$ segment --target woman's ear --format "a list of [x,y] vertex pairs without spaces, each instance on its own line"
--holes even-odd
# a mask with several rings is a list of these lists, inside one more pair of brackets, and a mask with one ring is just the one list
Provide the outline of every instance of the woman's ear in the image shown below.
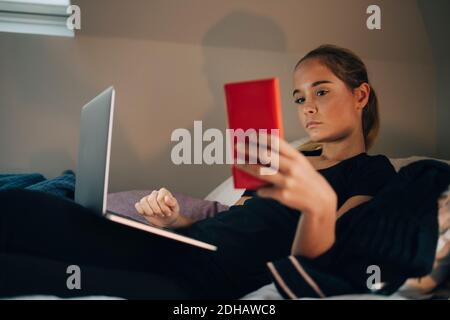
[[370,93],[370,86],[368,83],[364,82],[358,87],[354,89],[354,93],[356,105],[357,110],[361,110],[367,105]]

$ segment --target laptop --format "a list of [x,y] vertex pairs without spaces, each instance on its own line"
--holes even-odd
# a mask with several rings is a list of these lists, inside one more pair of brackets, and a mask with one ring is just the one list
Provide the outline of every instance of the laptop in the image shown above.
[[77,173],[75,189],[75,202],[90,209],[98,215],[117,223],[185,243],[208,250],[217,251],[217,246],[179,234],[175,231],[155,226],[148,225],[132,218],[113,212],[107,210],[108,181],[112,130],[114,107],[115,91],[112,86],[104,91],[84,106],[81,111],[80,132],[80,139],[78,148],[77,165]]

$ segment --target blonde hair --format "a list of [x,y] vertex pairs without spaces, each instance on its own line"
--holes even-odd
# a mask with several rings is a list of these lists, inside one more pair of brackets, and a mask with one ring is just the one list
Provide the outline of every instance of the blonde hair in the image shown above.
[[[362,126],[365,145],[366,150],[370,149],[373,145],[378,135],[380,124],[378,109],[378,100],[375,91],[369,82],[367,70],[365,65],[361,59],[354,53],[350,50],[333,45],[323,45],[306,54],[296,65],[294,69],[295,71],[303,60],[314,58],[317,59],[327,67],[352,90],[358,87],[363,83],[367,83],[371,87],[367,104],[363,109],[362,116]],[[298,147],[299,151],[309,151],[321,149],[321,144],[309,141]]]

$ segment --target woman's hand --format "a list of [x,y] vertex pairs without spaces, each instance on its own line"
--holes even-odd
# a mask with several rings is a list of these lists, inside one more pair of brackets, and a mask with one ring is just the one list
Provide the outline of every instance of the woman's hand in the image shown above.
[[[257,164],[236,164],[236,167],[252,175],[270,183],[270,185],[257,190],[257,195],[261,197],[269,197],[277,200],[287,206],[291,208],[299,210],[306,214],[314,212],[324,212],[337,209],[337,195],[326,179],[314,168],[304,155],[299,152],[283,139],[273,135],[260,135],[260,140],[264,143],[259,143],[259,147],[246,151],[250,158],[259,159],[263,163],[268,164],[270,159],[270,169],[267,165]],[[269,148],[268,149],[268,158],[261,156],[267,152],[257,154],[259,148]],[[262,174],[261,169],[264,169],[274,174]],[[245,149],[241,143],[237,150]],[[256,151],[256,153],[251,153],[251,151]],[[275,159],[278,155],[278,161]],[[245,159],[243,154],[240,155]]]
[[[304,156],[284,140],[272,135],[271,139],[267,140],[267,135],[260,136],[265,144],[258,147],[266,147],[270,150],[267,157],[260,157],[267,152],[259,153],[259,156],[250,152],[258,152],[258,148],[248,148],[253,151],[245,152],[253,159],[257,159],[266,165],[270,165],[270,169],[266,166],[259,164],[251,164],[235,165],[240,169],[252,175],[270,183],[270,186],[263,187],[257,190],[257,195],[261,197],[270,197],[291,208],[299,210],[302,214],[298,223],[297,230],[291,249],[292,255],[301,255],[311,258],[315,258],[331,248],[335,241],[335,231],[337,200],[337,195],[326,179],[319,173]],[[272,174],[266,174],[268,169]],[[238,147],[238,152],[243,146]]]
[[175,228],[188,226],[194,222],[180,213],[180,207],[175,197],[165,188],[161,188],[157,191],[155,190],[150,194],[144,197],[138,202],[135,205],[136,210],[148,221],[153,225],[160,227]]

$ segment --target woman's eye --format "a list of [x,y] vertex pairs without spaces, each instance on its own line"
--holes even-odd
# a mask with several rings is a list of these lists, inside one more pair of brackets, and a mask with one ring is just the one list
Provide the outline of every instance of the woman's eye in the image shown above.
[[299,98],[295,100],[295,103],[298,104],[303,104],[305,100],[305,98]]
[[328,92],[328,90],[321,90],[317,91],[316,95],[318,96],[322,96],[327,94]]

